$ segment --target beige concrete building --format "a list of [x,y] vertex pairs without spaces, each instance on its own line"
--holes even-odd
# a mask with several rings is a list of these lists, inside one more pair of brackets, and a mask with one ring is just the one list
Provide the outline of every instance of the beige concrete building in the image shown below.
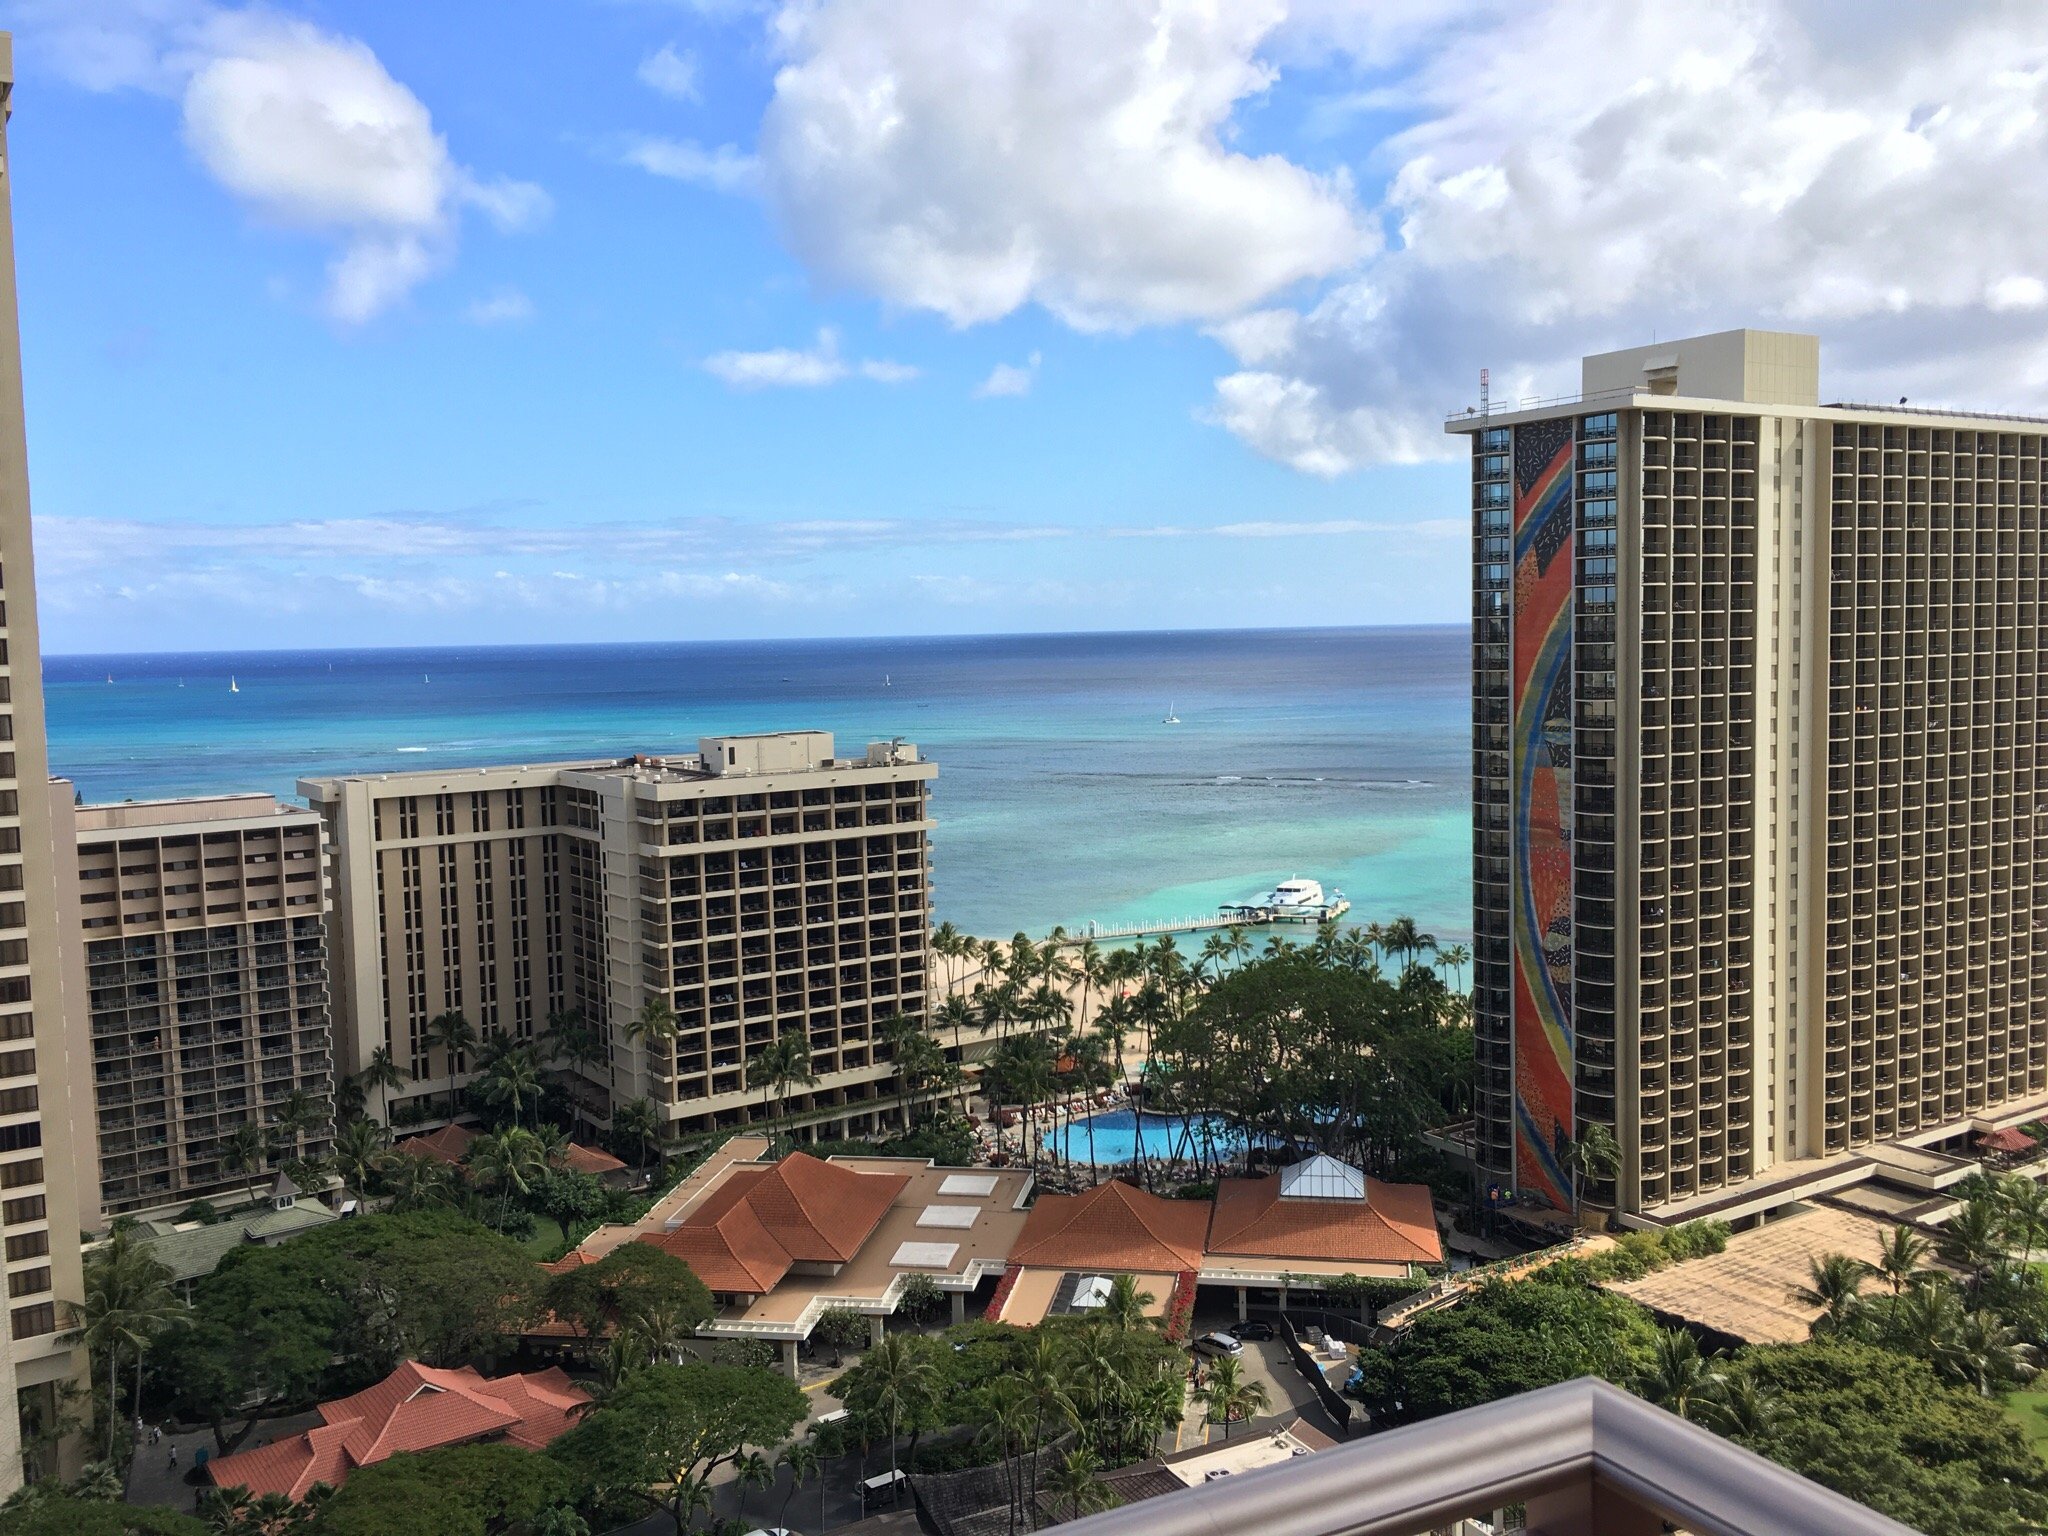
[[[466,1079],[470,1063],[431,1044],[426,1026],[444,1011],[460,1012],[477,1029],[531,1039],[568,1010],[605,1029],[610,1063],[586,1073],[596,1109],[643,1096],[655,1101],[678,1133],[740,1125],[761,1108],[764,1090],[746,1082],[747,1063],[782,1036],[803,1038],[819,1081],[787,1095],[791,1114],[818,1111],[817,1126],[869,1130],[894,1103],[893,1070],[876,1030],[892,1014],[921,1015],[927,1006],[929,785],[937,770],[905,742],[872,743],[859,757],[837,757],[827,732],[705,738],[694,753],[589,762],[305,780],[299,788],[326,820],[337,863],[333,939],[342,1069],[359,1072],[378,1046],[388,1046],[420,1106]],[[633,1038],[627,1026],[651,999],[668,1002],[679,1025],[673,1047]]]
[[1472,439],[1474,558],[1475,1015],[1481,1044],[1477,1157],[1492,1185],[1563,1206],[1570,1201],[1569,1147],[1591,1124],[1612,1127],[1623,1153],[1617,1181],[1596,1180],[1590,1197],[1647,1220],[1741,1214],[1903,1167],[1886,1147],[1932,1148],[2048,1111],[2048,866],[2034,833],[2048,793],[2036,755],[2045,420],[1906,407],[1821,403],[1815,337],[1738,331],[1586,358],[1581,397],[1456,416],[1447,427]]
[[[18,1404],[20,1412],[0,1411],[0,1497],[22,1484],[25,1446],[39,1470],[53,1465],[40,1443],[57,1419],[58,1385],[83,1375],[82,1353],[63,1333],[59,1304],[81,1296],[79,1153],[65,1027],[63,933],[56,896],[59,851],[53,833],[36,611],[11,213],[12,166],[4,127],[0,127],[0,1235],[8,1293],[8,1331],[0,1366],[0,1400]],[[0,120],[11,114],[13,77],[11,37],[0,33]]]
[[261,1169],[233,1168],[224,1157],[227,1140],[246,1122],[269,1129],[296,1093],[317,1117],[294,1136],[296,1156],[320,1157],[331,1145],[334,1079],[325,951],[326,880],[320,816],[259,793],[72,808],[59,802],[59,832],[71,834],[74,880],[66,900],[85,1005],[72,1027],[83,1085],[89,1076],[98,1176],[98,1206],[105,1217],[168,1209],[264,1183]]

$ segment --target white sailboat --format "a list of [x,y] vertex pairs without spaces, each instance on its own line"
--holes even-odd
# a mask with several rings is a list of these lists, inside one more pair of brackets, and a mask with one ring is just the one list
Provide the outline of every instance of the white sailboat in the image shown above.
[[231,675],[230,688],[230,693],[239,693],[239,687],[238,682],[235,677]]
[[1167,712],[1160,723],[1167,725],[1177,725],[1181,723],[1180,719],[1175,712],[1173,704],[1170,700]]

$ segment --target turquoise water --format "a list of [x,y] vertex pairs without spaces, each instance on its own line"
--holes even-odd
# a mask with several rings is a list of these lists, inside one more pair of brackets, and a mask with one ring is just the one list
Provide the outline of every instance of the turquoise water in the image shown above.
[[1141,1140],[1148,1159],[1194,1158],[1205,1139],[1215,1147],[1242,1151],[1244,1138],[1219,1117],[1145,1114],[1141,1129],[1136,1114],[1118,1109],[1079,1119],[1048,1132],[1041,1139],[1042,1148],[1077,1163],[1093,1162],[1105,1166],[1135,1161]]
[[47,658],[52,765],[94,800],[247,789],[289,793],[300,775],[565,759],[689,747],[700,734],[791,728],[831,729],[845,748],[900,734],[937,762],[935,870],[937,915],[984,936],[1203,913],[1299,873],[1345,890],[1359,923],[1408,914],[1442,938],[1469,935],[1469,635],[1462,627],[995,637]]

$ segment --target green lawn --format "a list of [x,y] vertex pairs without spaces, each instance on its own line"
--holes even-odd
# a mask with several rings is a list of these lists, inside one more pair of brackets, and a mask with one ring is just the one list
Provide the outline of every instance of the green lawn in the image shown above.
[[2003,1400],[2007,1412],[2021,1427],[2039,1454],[2048,1457],[2048,1389],[2010,1392]]
[[550,1216],[537,1213],[535,1231],[532,1237],[523,1242],[522,1247],[539,1262],[549,1262],[561,1256],[567,1245],[567,1236],[560,1223]]

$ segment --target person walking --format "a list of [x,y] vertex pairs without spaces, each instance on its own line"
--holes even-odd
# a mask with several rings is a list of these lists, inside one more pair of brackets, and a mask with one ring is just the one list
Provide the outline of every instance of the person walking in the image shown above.
[[167,1470],[176,1471],[178,1463],[178,1451],[174,1442],[169,1450],[167,1466]]

